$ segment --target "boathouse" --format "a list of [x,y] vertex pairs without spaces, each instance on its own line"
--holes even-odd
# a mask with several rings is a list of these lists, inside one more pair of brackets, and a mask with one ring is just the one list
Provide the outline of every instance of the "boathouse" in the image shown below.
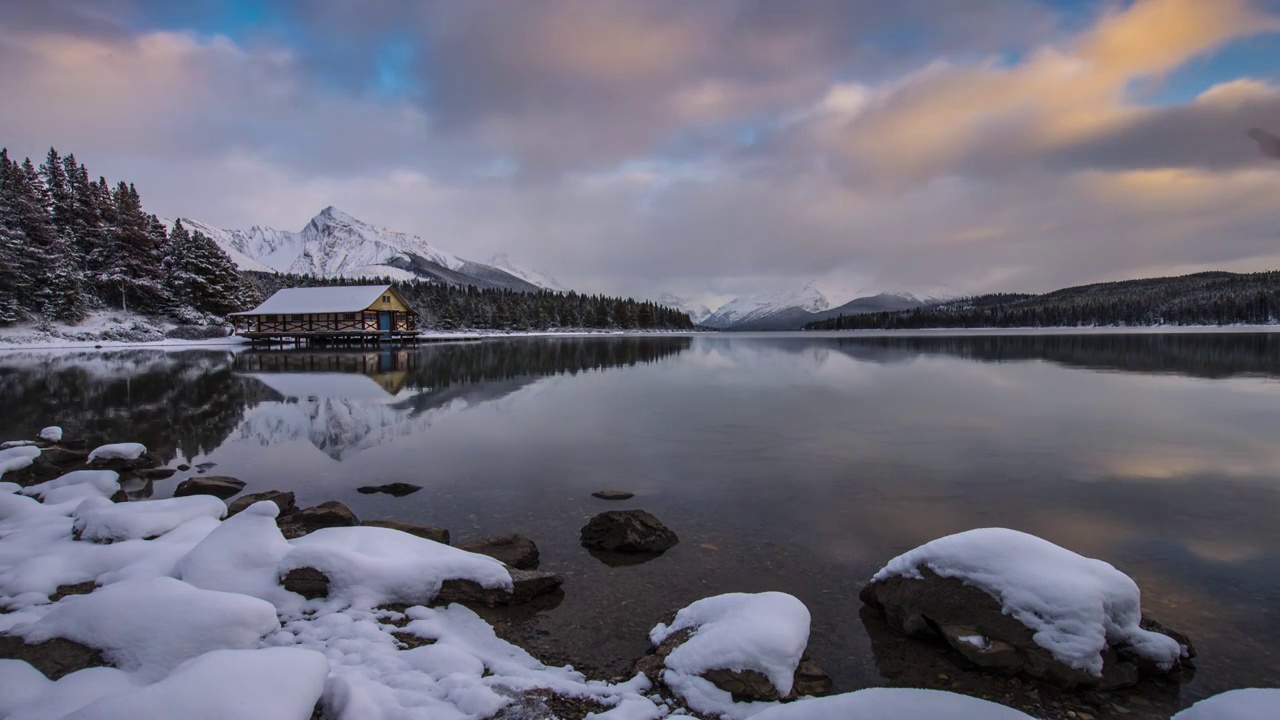
[[281,289],[255,309],[231,314],[235,333],[254,341],[306,343],[364,343],[394,340],[400,341],[415,338],[417,315],[391,285],[343,286]]

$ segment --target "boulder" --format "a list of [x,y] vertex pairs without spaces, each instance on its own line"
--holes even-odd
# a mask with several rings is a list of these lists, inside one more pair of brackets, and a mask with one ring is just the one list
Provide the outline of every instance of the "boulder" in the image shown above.
[[282,517],[297,512],[294,493],[271,490],[263,492],[248,494],[235,499],[228,506],[228,517],[237,514],[257,502],[264,501],[274,502],[279,507],[279,516]]
[[618,490],[600,490],[592,493],[592,496],[599,499],[614,501],[632,499],[634,494],[626,491]]
[[356,515],[345,505],[336,501],[329,501],[319,505],[302,509],[288,515],[277,518],[277,523],[286,538],[296,538],[322,528],[358,526],[360,522]]
[[580,539],[583,546],[591,549],[615,552],[646,553],[662,553],[679,543],[678,536],[651,514],[642,510],[605,511],[593,517],[581,530]]
[[487,537],[459,544],[460,549],[493,557],[512,567],[524,570],[538,568],[540,553],[534,542],[525,536],[516,533],[508,535]]
[[[797,666],[794,677],[792,690],[786,697],[781,697],[777,689],[763,673],[753,670],[716,669],[703,673],[702,677],[723,690],[732,694],[736,701],[767,701],[790,700],[803,696],[818,696],[830,694],[833,688],[831,677],[815,662],[805,655]],[[686,628],[671,635],[649,654],[635,663],[635,671],[643,673],[655,683],[661,684],[667,655],[686,642],[694,633],[692,628]]]
[[225,500],[239,493],[245,487],[246,483],[236,478],[225,476],[206,476],[208,477],[191,478],[183,481],[174,490],[173,497],[179,497],[193,495],[212,495],[221,499]]
[[[896,630],[914,637],[939,641],[978,667],[1011,674],[1018,673],[1042,679],[1065,689],[1081,687],[1107,689],[1132,685],[1138,681],[1140,674],[1171,674],[1176,678],[1181,669],[1167,673],[1149,664],[1145,667],[1134,661],[1136,655],[1127,648],[1109,648],[1103,652],[1103,668],[1101,678],[1084,669],[1072,667],[1054,657],[1050,651],[1034,642],[1035,632],[1012,616],[1004,613],[1001,602],[984,590],[954,578],[942,577],[922,567],[919,578],[892,577],[870,583],[859,594],[865,604],[882,612],[889,625]],[[1154,623],[1145,628],[1166,634],[1185,644],[1186,639]]]
[[454,603],[482,605],[488,607],[517,605],[529,602],[535,598],[555,590],[563,584],[563,578],[553,573],[535,570],[523,570],[507,567],[513,582],[513,590],[509,593],[501,589],[487,589],[470,580],[454,579],[445,581],[434,601],[441,604]]
[[281,585],[287,590],[298,594],[307,599],[315,599],[327,597],[330,579],[322,572],[313,568],[304,567],[291,570],[281,578]]
[[450,541],[450,534],[447,529],[429,526],[425,526],[392,520],[376,520],[372,521],[365,521],[361,524],[365,526],[379,527],[402,531],[422,538],[448,545]]
[[153,468],[140,470],[134,473],[135,476],[154,481],[167,479],[172,476],[177,472],[177,468],[162,468]]
[[391,495],[395,497],[402,497],[421,490],[421,486],[401,482],[397,482],[376,486],[367,486],[359,487],[356,491],[362,494],[373,494],[378,493]]
[[55,638],[38,644],[26,644],[22,637],[16,636],[0,635],[0,658],[21,660],[25,661],[38,670],[51,680],[56,680],[71,673],[88,668],[110,666],[99,650],[64,638]]

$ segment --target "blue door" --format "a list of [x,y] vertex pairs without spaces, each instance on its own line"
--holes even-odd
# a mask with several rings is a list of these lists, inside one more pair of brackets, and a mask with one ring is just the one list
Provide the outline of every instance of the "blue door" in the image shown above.
[[382,332],[390,332],[392,329],[392,314],[389,312],[379,312],[378,318],[379,322],[379,330]]

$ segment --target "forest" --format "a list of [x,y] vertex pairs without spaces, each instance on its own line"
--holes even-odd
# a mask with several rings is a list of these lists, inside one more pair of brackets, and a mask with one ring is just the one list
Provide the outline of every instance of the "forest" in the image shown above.
[[[52,147],[38,168],[29,158],[19,163],[0,149],[0,326],[28,321],[78,323],[92,310],[125,310],[152,316],[167,316],[182,324],[221,325],[229,312],[250,309],[281,287],[392,282],[386,278],[330,279],[295,275],[242,272],[215,242],[199,232],[190,232],[178,222],[167,229],[155,215],[146,213],[136,187],[123,181],[111,186],[103,176],[93,181],[86,167],[71,154],[63,157]],[[419,314],[421,329],[491,329],[521,331],[563,328],[652,329],[688,330],[694,327],[687,314],[646,301],[606,296],[551,292],[528,293],[411,281],[394,283]]]
[[806,325],[809,330],[879,329],[1064,327],[1181,326],[1217,326],[1243,324],[1274,324],[1280,319],[1280,272],[1249,273],[1205,272],[1183,276],[1100,283],[1067,288],[1040,295],[1003,293],[964,298],[905,311],[844,315]]

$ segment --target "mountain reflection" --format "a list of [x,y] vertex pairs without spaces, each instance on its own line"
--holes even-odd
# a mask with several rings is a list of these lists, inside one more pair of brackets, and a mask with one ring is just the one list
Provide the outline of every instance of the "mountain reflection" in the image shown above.
[[1007,362],[1041,360],[1072,367],[1129,372],[1173,374],[1210,378],[1241,376],[1280,377],[1280,333],[1218,333],[1214,334],[1170,333],[1166,334],[1084,334],[957,336],[881,336],[832,338],[819,343],[860,360],[883,363],[906,359],[913,355],[947,355],[983,362]]
[[0,356],[0,396],[6,407],[0,422],[0,439],[27,438],[50,423],[63,426],[68,437],[83,439],[90,445],[123,440],[141,440],[164,462],[208,453],[232,438],[266,444],[303,438],[336,459],[349,450],[414,432],[412,420],[455,402],[473,405],[505,397],[543,377],[651,363],[687,350],[691,341],[688,337],[645,338],[554,338],[431,345],[370,351],[320,352],[305,350],[225,352],[132,350],[61,353],[15,353]]

